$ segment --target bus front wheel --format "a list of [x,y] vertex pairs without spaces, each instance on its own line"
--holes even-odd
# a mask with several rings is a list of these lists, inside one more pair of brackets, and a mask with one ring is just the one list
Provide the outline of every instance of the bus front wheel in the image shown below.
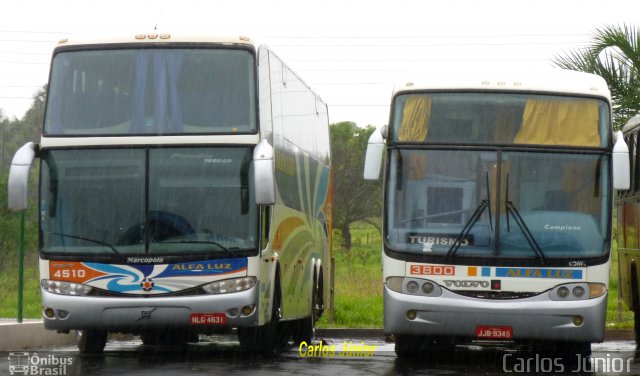
[[422,341],[421,337],[410,335],[395,335],[395,349],[396,355],[400,358],[414,358],[420,355],[419,349]]
[[534,349],[537,354],[551,358],[560,358],[567,362],[571,362],[580,361],[580,359],[585,359],[591,356],[591,342],[571,341],[539,341],[534,344]]
[[321,272],[319,278],[314,277],[313,282],[313,286],[311,294],[311,312],[309,317],[295,321],[292,328],[292,334],[293,342],[297,344],[304,342],[308,344],[312,342],[314,334],[314,329],[317,322],[321,317],[324,310],[323,285],[323,280]]
[[99,353],[103,352],[106,345],[108,333],[106,331],[94,330],[77,330],[76,335],[77,345],[80,353],[84,354]]
[[289,343],[291,336],[291,327],[289,323],[281,322],[282,315],[281,292],[279,278],[279,273],[277,273],[272,307],[271,320],[266,324],[258,327],[238,328],[238,338],[242,349],[246,351],[255,352],[268,352],[279,353],[284,351]]
[[447,358],[454,355],[456,345],[455,338],[443,336],[429,336],[407,335],[395,335],[395,349],[396,355],[400,358],[414,358],[418,357],[425,358]]
[[631,309],[634,314],[634,331],[635,337],[636,347],[640,347],[640,292],[638,286],[638,276],[637,271],[636,260],[635,259],[630,262],[630,277],[631,295],[632,305]]

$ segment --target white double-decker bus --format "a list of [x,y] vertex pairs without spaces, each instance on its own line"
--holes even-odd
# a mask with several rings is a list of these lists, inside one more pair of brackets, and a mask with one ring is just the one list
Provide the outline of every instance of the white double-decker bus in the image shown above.
[[325,103],[269,49],[245,37],[193,37],[152,33],[108,39],[62,40],[53,53],[43,132],[39,144],[27,144],[15,155],[9,182],[10,207],[18,210],[26,208],[28,170],[34,159],[40,160],[39,195],[39,253],[44,327],[62,332],[78,330],[78,346],[82,352],[102,352],[109,332],[138,333],[146,344],[195,341],[200,333],[228,332],[237,327],[241,346],[249,350],[279,351],[291,340],[310,341],[314,322],[322,313],[329,294],[331,210],[330,153],[327,107]]
[[503,73],[489,74],[455,73],[420,77],[396,87],[392,97],[390,124],[371,136],[366,156],[365,179],[378,179],[383,153],[385,149],[383,259],[385,334],[394,334],[396,354],[404,356],[454,350],[456,344],[472,341],[509,341],[532,344],[539,352],[563,354],[590,354],[590,343],[603,341],[611,247],[613,190],[628,186],[628,152],[622,136],[612,134],[610,93],[603,79],[591,74],[554,70],[540,75]]

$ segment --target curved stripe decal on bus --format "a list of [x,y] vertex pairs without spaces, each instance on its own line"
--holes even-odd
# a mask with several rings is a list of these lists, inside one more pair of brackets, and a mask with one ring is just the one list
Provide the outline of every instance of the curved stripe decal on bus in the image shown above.
[[301,219],[297,217],[289,217],[284,220],[278,225],[272,247],[273,250],[280,250],[287,239],[298,227],[305,225],[305,222]]
[[170,264],[159,264],[155,265],[143,264],[119,265],[99,263],[91,263],[51,261],[49,266],[51,279],[79,283],[119,293],[153,294],[174,292],[195,287],[216,280],[221,276],[242,276],[246,274],[247,262],[246,258],[213,260]]

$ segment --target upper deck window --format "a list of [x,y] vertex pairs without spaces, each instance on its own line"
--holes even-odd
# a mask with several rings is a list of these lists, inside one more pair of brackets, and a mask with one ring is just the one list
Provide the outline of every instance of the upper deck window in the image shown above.
[[447,93],[401,94],[394,99],[392,140],[399,142],[472,144],[509,144],[599,147],[609,145],[609,109],[605,101],[593,98],[509,93]]
[[45,120],[44,133],[51,136],[59,135],[90,136],[107,135],[232,134],[239,133],[253,133],[257,131],[256,118],[254,57],[249,51],[238,49],[170,48],[146,48],[142,49],[112,49],[74,50],[59,52],[54,57],[49,88],[49,96]]

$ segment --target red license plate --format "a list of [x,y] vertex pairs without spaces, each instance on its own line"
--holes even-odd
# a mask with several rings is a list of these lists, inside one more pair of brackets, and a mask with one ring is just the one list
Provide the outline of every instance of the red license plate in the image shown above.
[[190,316],[190,325],[223,325],[227,324],[227,316],[223,313],[192,313]]
[[511,339],[513,336],[513,331],[512,327],[508,326],[476,326],[476,337],[482,339]]

